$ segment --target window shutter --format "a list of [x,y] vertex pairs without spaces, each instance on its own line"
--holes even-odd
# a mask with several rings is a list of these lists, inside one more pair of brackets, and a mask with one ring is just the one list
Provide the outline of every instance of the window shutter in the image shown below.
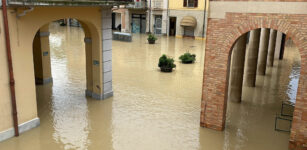
[[183,7],[187,7],[187,0],[184,0],[183,5]]
[[194,0],[194,6],[195,8],[198,7],[198,0]]

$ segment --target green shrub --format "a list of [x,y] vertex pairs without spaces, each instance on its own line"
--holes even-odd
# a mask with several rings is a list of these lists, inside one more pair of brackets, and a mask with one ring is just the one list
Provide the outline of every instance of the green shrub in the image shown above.
[[196,59],[196,55],[194,54],[192,54],[188,52],[185,53],[178,58],[184,63],[193,63]]
[[150,34],[149,33],[147,40],[154,40],[154,41],[158,39],[154,36],[156,35]]
[[174,63],[174,59],[166,56],[164,53],[159,59],[159,64],[158,65],[161,69],[161,67],[168,68],[175,68],[176,66]]

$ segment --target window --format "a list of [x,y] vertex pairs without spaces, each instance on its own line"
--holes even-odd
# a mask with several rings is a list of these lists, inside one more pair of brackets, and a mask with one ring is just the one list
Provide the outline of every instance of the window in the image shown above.
[[183,6],[186,7],[196,7],[194,8],[198,7],[198,0],[184,0]]

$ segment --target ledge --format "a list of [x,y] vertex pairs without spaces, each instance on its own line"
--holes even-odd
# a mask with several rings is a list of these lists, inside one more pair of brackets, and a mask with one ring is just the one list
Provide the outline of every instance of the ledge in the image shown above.
[[[35,118],[33,119],[18,125],[19,129],[19,132],[20,134],[25,132],[36,127],[40,125],[40,120],[39,118]],[[8,139],[12,137],[14,137],[15,131],[14,133],[14,128],[10,128],[10,129],[0,132],[0,142]]]
[[123,5],[131,3],[133,3],[132,0],[106,0],[96,1],[98,0],[92,1],[85,1],[79,0],[75,1],[71,0],[8,0],[8,6],[16,7],[21,6],[43,6],[47,7],[56,6],[90,6],[94,7],[101,6],[108,6]]

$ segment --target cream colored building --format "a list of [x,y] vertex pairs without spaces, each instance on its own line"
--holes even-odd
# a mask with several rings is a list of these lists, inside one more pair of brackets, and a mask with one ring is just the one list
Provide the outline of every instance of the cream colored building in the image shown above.
[[200,39],[204,38],[205,34],[205,17],[206,13],[205,12],[206,4],[205,0],[169,0],[169,11],[168,15],[169,23],[167,28],[167,32],[169,36],[184,37],[195,37],[195,39]]
[[[0,12],[0,105],[0,141],[4,140],[31,129],[39,125],[40,121],[37,114],[37,107],[35,82],[46,84],[53,81],[50,69],[49,34],[48,27],[49,23],[60,19],[71,18],[77,19],[81,24],[85,34],[86,68],[86,76],[87,84],[84,96],[89,96],[95,99],[105,99],[113,95],[112,84],[112,48],[111,9],[113,5],[126,4],[127,1],[105,2],[106,1],[94,2],[62,2],[50,1],[38,2],[32,1],[28,2],[16,1],[8,1],[7,13],[1,7]],[[4,15],[7,14],[8,30],[4,25]],[[9,44],[12,58],[10,62],[9,54],[7,52]],[[10,36],[8,44],[6,44],[6,35]],[[12,61],[12,70],[8,67]],[[14,98],[16,102],[16,107],[14,105]],[[4,32],[9,30],[9,34]]]

